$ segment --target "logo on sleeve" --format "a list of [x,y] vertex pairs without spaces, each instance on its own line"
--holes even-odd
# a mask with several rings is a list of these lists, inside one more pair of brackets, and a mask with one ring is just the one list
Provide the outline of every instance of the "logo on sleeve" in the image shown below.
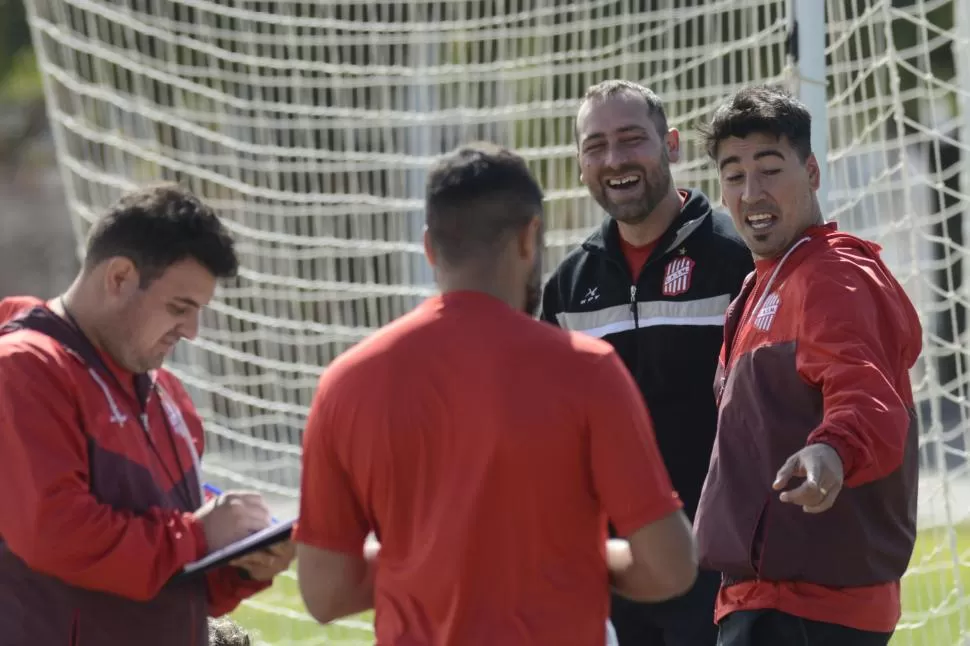
[[685,293],[690,288],[692,273],[695,263],[692,259],[686,256],[681,256],[672,260],[667,264],[665,269],[662,290],[663,296],[676,296]]
[[766,297],[753,323],[756,328],[763,331],[767,331],[771,325],[780,306],[780,299],[777,293],[773,292]]

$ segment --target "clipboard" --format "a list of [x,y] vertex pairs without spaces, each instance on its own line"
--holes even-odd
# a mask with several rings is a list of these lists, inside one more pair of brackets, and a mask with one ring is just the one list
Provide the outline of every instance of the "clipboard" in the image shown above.
[[174,577],[176,580],[188,578],[226,565],[230,562],[249,553],[260,550],[275,544],[289,539],[294,525],[297,519],[292,519],[285,522],[273,524],[266,528],[252,534],[221,549],[215,551],[198,560],[188,564]]

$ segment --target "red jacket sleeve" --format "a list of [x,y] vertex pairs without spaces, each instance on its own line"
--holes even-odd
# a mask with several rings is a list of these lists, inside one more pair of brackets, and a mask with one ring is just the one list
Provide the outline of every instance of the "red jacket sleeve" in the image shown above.
[[231,612],[245,599],[271,586],[273,582],[263,582],[246,579],[239,569],[227,566],[207,573],[207,581],[209,616],[218,617]]
[[894,284],[880,284],[875,274],[850,262],[839,262],[837,275],[823,269],[814,273],[805,296],[805,311],[796,354],[797,369],[806,381],[821,388],[824,411],[823,421],[809,436],[808,443],[826,443],[837,451],[843,462],[846,486],[855,487],[884,477],[900,466],[911,421],[912,393],[899,388],[900,384],[908,385],[905,345],[913,332],[905,316],[901,317],[897,299],[906,297]]
[[[228,566],[207,573],[206,577],[209,614],[216,617],[232,612],[243,600],[269,587],[272,582],[261,582],[247,579],[239,569]],[[159,382],[180,409],[200,457],[204,450],[204,426],[191,398],[174,375],[160,370]],[[199,540],[204,543],[204,534],[199,530]]]
[[204,554],[191,514],[154,508],[141,515],[99,503],[90,492],[87,441],[77,423],[76,394],[66,366],[58,365],[56,357],[26,344],[0,344],[0,493],[0,534],[7,546],[31,568],[81,588],[111,593],[134,600],[152,599],[176,571]]

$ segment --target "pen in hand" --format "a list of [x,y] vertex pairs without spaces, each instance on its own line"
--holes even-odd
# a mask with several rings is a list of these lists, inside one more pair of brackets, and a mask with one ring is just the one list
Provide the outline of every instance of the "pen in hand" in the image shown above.
[[[214,496],[222,495],[223,491],[217,487],[209,483],[203,483],[203,489]],[[271,516],[271,524],[278,524],[279,522],[277,518]]]

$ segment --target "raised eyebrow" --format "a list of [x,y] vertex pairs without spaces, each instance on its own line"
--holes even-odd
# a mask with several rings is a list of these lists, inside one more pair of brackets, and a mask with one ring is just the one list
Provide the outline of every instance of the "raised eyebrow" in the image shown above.
[[757,152],[753,155],[753,159],[756,160],[771,156],[777,157],[784,161],[785,157],[780,151],[773,149],[768,149]]
[[723,171],[726,166],[733,163],[740,163],[740,157],[735,155],[724,158],[720,163],[719,166],[719,171]]
[[184,297],[175,297],[173,300],[181,304],[197,309],[201,309],[201,305],[196,302],[192,299]]
[[[769,149],[756,152],[753,156],[754,161],[767,157],[777,157],[784,161],[785,159],[784,155],[779,151],[774,149]],[[722,160],[719,165],[719,170],[723,171],[726,166],[733,163],[740,163],[741,161],[740,157],[736,155],[730,156]]]
[[[616,133],[621,134],[625,134],[633,132],[642,133],[647,133],[647,129],[642,126],[630,124],[632,125],[623,126],[615,130]],[[582,141],[583,145],[591,140],[599,140],[605,138],[607,134],[600,132],[595,132],[585,136]]]

